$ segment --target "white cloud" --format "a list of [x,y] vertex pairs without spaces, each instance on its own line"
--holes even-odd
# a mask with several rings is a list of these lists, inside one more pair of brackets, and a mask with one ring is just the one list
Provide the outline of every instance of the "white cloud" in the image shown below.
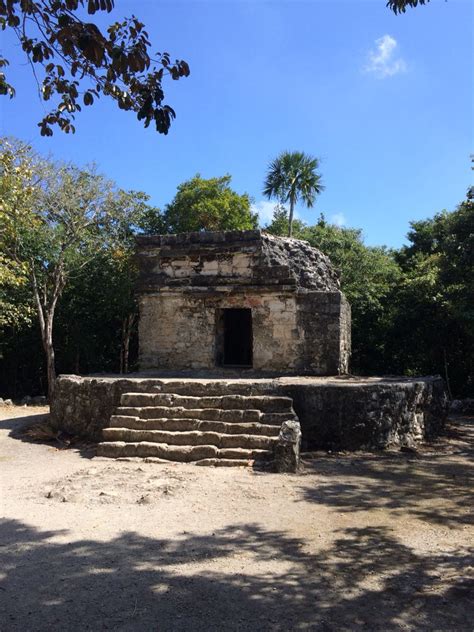
[[407,65],[405,61],[402,57],[397,56],[397,50],[398,44],[395,38],[387,34],[375,40],[375,49],[370,50],[368,54],[368,60],[366,65],[364,71],[372,74],[379,78],[383,78],[390,77],[403,72],[407,71]]
[[346,218],[343,213],[336,213],[331,215],[329,219],[330,223],[335,225],[339,227],[345,226],[347,222]]
[[262,226],[271,222],[276,204],[277,203],[265,200],[261,200],[261,201],[254,203],[251,208],[252,212],[258,214],[259,224]]

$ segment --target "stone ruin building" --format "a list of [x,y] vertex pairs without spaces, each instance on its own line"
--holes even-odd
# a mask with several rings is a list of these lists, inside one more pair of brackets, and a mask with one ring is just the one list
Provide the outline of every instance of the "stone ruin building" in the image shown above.
[[419,378],[357,378],[348,375],[350,352],[350,308],[340,288],[337,274],[326,256],[303,241],[274,237],[256,230],[138,237],[137,248],[140,273],[137,289],[140,307],[139,344],[140,373],[118,376],[59,376],[50,412],[53,426],[98,442],[97,456],[191,462],[201,465],[251,465],[295,472],[298,468],[300,444],[309,449],[366,449],[405,445],[437,434],[444,423],[447,399],[443,380],[439,376]]
[[348,372],[350,352],[350,306],[340,290],[339,279],[328,257],[302,241],[277,237],[255,231],[204,232],[175,235],[138,237],[140,319],[139,340],[141,369],[177,370],[229,368],[286,374],[338,375]]

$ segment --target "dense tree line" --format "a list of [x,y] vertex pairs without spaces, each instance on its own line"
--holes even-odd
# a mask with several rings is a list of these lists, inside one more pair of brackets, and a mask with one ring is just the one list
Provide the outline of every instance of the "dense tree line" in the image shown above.
[[[133,289],[137,272],[134,259],[134,236],[138,233],[162,233],[192,230],[248,229],[258,226],[249,196],[232,191],[230,175],[206,180],[198,175],[179,186],[175,197],[162,211],[150,205],[148,196],[144,192],[124,191],[98,173],[94,167],[83,168],[51,162],[35,155],[30,148],[18,141],[2,139],[0,150],[0,396],[17,397],[45,393],[55,371],[62,373],[127,372],[136,369],[137,347],[137,307]],[[353,374],[443,374],[454,396],[472,395],[474,388],[474,201],[469,196],[452,212],[443,211],[430,219],[411,223],[407,245],[397,250],[365,246],[361,230],[331,225],[322,215],[313,226],[295,218],[292,228],[294,237],[301,238],[328,254],[341,275],[342,287],[353,307]],[[273,234],[288,234],[288,210],[280,204],[266,229]]]
[[[412,222],[407,236],[409,244],[397,250],[365,246],[360,230],[330,225],[322,216],[314,226],[309,226],[298,220],[294,221],[293,234],[325,252],[340,271],[342,287],[352,306],[353,345],[352,372],[362,374],[395,374],[413,375],[442,374],[454,396],[472,396],[474,389],[474,202],[469,195],[453,212],[444,211],[427,220]],[[267,229],[276,234],[286,234],[287,224],[286,210],[279,208]]]

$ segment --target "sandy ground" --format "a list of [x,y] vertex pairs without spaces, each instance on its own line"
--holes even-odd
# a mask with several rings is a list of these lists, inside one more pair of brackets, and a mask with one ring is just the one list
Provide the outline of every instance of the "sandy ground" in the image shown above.
[[259,473],[252,470],[120,462],[94,458],[92,450],[60,449],[19,439],[18,428],[41,418],[44,408],[0,408],[0,510],[0,631],[85,630],[203,631],[374,630],[474,630],[473,489],[474,419],[454,419],[448,437],[424,449],[419,456],[407,453],[322,455],[307,461],[304,471],[296,476]]

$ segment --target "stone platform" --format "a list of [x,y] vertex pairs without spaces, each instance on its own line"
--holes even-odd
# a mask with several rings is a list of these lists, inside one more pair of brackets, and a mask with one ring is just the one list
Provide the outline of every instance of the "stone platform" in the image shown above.
[[104,428],[109,428],[115,411],[121,404],[121,397],[127,393],[142,394],[171,393],[188,397],[259,396],[287,397],[292,399],[294,409],[301,426],[303,449],[326,449],[341,450],[378,449],[411,444],[437,435],[443,427],[446,416],[448,400],[443,380],[438,376],[414,378],[392,377],[376,377],[364,378],[349,376],[323,377],[304,376],[270,377],[232,377],[219,374],[194,375],[172,374],[132,374],[125,376],[90,376],[62,375],[57,380],[55,400],[51,407],[51,419],[56,428],[95,441],[102,441]]

